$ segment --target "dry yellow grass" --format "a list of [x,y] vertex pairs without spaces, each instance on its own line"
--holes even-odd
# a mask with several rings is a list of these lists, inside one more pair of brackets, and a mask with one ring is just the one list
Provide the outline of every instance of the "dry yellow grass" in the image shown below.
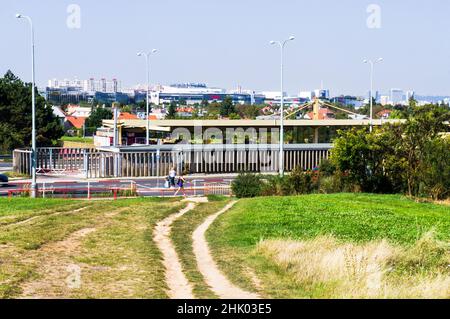
[[434,240],[431,232],[417,242],[415,246],[408,248],[393,245],[384,240],[362,244],[350,243],[343,243],[330,236],[324,236],[308,241],[274,240],[262,241],[257,248],[257,253],[261,254],[275,262],[282,270],[292,275],[293,279],[305,290],[320,289],[324,298],[450,298],[450,290],[449,251],[447,246]]

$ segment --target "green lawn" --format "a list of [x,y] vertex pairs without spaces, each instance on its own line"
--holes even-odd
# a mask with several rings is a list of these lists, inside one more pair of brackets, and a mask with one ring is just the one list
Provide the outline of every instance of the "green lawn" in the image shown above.
[[86,201],[71,201],[60,199],[44,199],[34,200],[30,198],[16,198],[12,199],[6,198],[0,198],[0,225],[6,225],[12,223],[19,222],[36,216],[68,211],[74,210],[89,205]]
[[93,142],[93,138],[91,137],[77,137],[67,136],[63,136],[61,139],[61,141],[73,142],[82,143],[92,144]]
[[[234,283],[254,291],[258,290],[263,296],[280,298],[341,297],[322,285],[314,285],[310,287],[297,280],[289,268],[295,268],[298,263],[286,261],[280,262],[280,256],[288,256],[293,252],[287,248],[282,252],[279,247],[305,247],[318,238],[333,236],[340,244],[350,243],[354,246],[385,240],[396,249],[405,249],[404,256],[421,248],[423,241],[418,242],[427,232],[434,231],[434,240],[446,243],[446,248],[439,250],[436,258],[430,264],[425,266],[404,262],[404,257],[397,268],[406,269],[406,272],[415,273],[420,269],[429,274],[439,268],[448,276],[448,267],[440,267],[446,262],[449,255],[448,246],[450,239],[450,206],[427,203],[417,203],[402,196],[390,195],[348,194],[337,194],[333,195],[312,195],[293,197],[280,197],[247,199],[239,201],[231,211],[221,216],[206,233],[216,259],[224,271]],[[249,268],[253,269],[262,280],[262,287],[258,289],[247,274]],[[428,257],[426,250],[421,256]],[[279,239],[283,242],[270,242]],[[434,251],[429,251],[430,257]],[[420,259],[417,255],[412,258]]]
[[[177,211],[184,205],[173,199],[135,199],[115,201],[74,201],[50,199],[40,199],[36,200],[15,198],[0,200],[0,298],[10,298],[27,296],[27,292],[35,296],[73,298],[167,298],[165,291],[166,287],[160,253],[152,239],[153,228],[156,222]],[[68,265],[77,265],[82,271],[82,284],[80,289],[68,289],[66,283]]]

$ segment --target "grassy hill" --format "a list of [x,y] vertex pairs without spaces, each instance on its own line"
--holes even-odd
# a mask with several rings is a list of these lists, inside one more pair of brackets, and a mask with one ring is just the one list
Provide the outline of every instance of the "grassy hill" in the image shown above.
[[[227,275],[237,284],[243,285],[248,289],[262,291],[264,296],[280,298],[331,298],[438,297],[450,297],[450,273],[448,267],[450,260],[450,207],[428,203],[417,203],[402,196],[358,194],[338,194],[334,195],[313,195],[290,197],[261,198],[242,200],[229,213],[222,215],[208,232],[208,238],[216,258]],[[256,283],[247,269],[253,269],[262,282]]]

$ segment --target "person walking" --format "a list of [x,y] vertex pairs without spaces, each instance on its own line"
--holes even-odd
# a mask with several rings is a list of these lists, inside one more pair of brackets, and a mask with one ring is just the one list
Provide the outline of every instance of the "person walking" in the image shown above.
[[178,188],[174,195],[175,198],[181,190],[184,197],[187,197],[184,189],[184,185],[186,182],[186,181],[181,173],[178,179],[177,184]]
[[175,166],[173,166],[171,170],[169,172],[169,177],[168,175],[169,181],[169,188],[175,187],[176,186],[175,183],[176,174],[177,174]]

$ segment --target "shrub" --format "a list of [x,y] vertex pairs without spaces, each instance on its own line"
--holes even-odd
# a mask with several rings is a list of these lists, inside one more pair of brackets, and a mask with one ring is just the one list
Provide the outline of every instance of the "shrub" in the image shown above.
[[319,174],[316,172],[304,171],[298,166],[288,175],[282,176],[269,176],[264,179],[262,185],[262,190],[261,195],[266,196],[284,196],[306,194],[312,193],[318,189]]
[[250,198],[254,197],[261,196],[262,192],[262,180],[260,175],[249,173],[240,173],[237,177],[232,183],[231,187],[234,195],[238,198]]
[[262,187],[261,196],[286,196],[291,195],[295,192],[288,176],[284,176],[282,177],[278,175],[271,175],[273,176],[268,176],[263,180]]
[[446,138],[437,137],[425,144],[424,151],[423,162],[421,166],[420,173],[421,182],[420,193],[421,195],[430,196],[435,200],[444,199],[450,195],[450,138],[444,139]]
[[338,193],[342,191],[342,187],[341,182],[339,176],[335,175],[331,176],[320,177],[319,189],[319,192],[322,193],[327,194]]
[[336,172],[336,166],[328,159],[324,159],[319,166],[319,170],[321,175],[326,177],[331,176]]
[[317,189],[318,173],[309,171],[303,171],[301,167],[297,166],[291,173],[289,176],[289,182],[292,186],[293,190],[295,194],[310,194],[315,189]]

